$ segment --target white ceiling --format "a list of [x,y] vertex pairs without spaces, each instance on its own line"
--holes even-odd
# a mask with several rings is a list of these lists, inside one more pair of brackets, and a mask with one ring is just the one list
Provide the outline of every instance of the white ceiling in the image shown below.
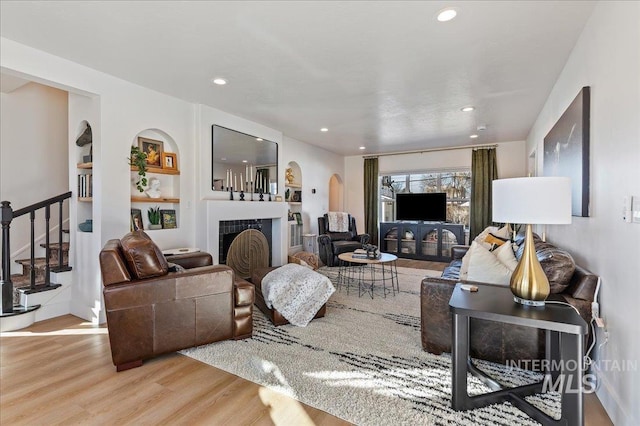
[[[183,2],[155,1],[85,2],[76,1],[12,2],[0,1],[0,35],[187,101],[206,104],[282,131],[285,135],[345,155],[512,141],[525,139],[592,10],[594,2],[571,1],[367,2],[306,1],[302,2]],[[435,20],[438,10],[452,6],[458,9],[458,18],[444,24]],[[488,127],[477,140],[468,139],[480,124]],[[230,82],[225,86],[214,86],[209,79],[222,76]],[[468,114],[459,110],[464,105],[473,105],[478,109]],[[320,133],[320,127],[328,127],[330,132]]]

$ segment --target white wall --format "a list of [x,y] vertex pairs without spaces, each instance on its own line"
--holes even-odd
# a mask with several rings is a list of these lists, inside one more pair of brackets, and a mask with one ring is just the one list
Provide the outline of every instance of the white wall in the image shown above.
[[[81,282],[77,288],[73,313],[89,320],[104,319],[101,309],[101,280],[94,261],[100,249],[108,239],[121,237],[130,230],[130,172],[127,158],[137,135],[147,129],[156,129],[174,141],[179,152],[180,182],[179,229],[154,231],[153,238],[161,248],[192,246],[207,248],[209,234],[207,212],[215,211],[216,200],[227,199],[227,194],[211,191],[211,125],[216,124],[279,143],[279,193],[284,194],[283,136],[281,132],[216,109],[192,104],[136,85],[4,38],[0,38],[2,72],[68,91],[73,99],[69,121],[65,116],[56,121],[66,131],[61,142],[61,162],[66,170],[60,178],[65,188],[76,174],[76,152],[70,153],[63,150],[71,146],[81,120],[88,120],[93,128],[94,196],[90,207],[73,202],[71,211],[73,227],[93,215],[94,233],[77,235],[74,272]],[[306,166],[308,207],[307,226],[314,229],[311,218],[327,208],[328,197],[325,193],[331,173],[342,173],[342,158],[317,148],[310,153],[304,153],[305,144],[291,140],[286,145],[292,159]],[[14,149],[4,154],[3,148],[3,175],[5,170],[4,163],[14,164],[21,154]],[[282,227],[283,233],[280,238],[282,249],[279,259],[286,258],[286,227]],[[53,155],[47,155],[46,159],[33,166],[43,171],[42,164],[48,164]],[[286,206],[281,202],[282,217],[286,220]],[[13,188],[13,180],[2,180]],[[311,194],[312,186],[318,190],[317,194]],[[317,164],[325,161],[332,167]],[[274,204],[272,210],[279,212],[279,208]]]
[[[78,202],[74,195],[70,200],[69,230],[75,230],[69,234],[70,242],[69,263],[72,267],[72,283],[73,302],[69,305],[70,313],[96,323],[100,323],[106,320],[104,312],[101,308],[102,304],[102,298],[99,290],[100,278],[97,254],[102,246],[100,239],[93,236],[101,234],[101,213],[98,208],[94,214],[94,204],[99,205],[101,198],[101,183],[104,175],[100,167],[90,171],[93,175],[94,198],[95,202]],[[75,143],[77,137],[84,129],[85,122],[92,126],[92,154],[95,165],[101,163],[100,149],[93,149],[101,145],[100,98],[71,93],[68,94],[68,123],[69,135],[68,140],[70,173],[68,170],[69,186],[76,195],[77,181],[75,167],[76,163],[82,162],[82,156],[87,154],[87,147],[77,147]],[[77,232],[79,223],[83,222],[88,219],[93,219],[93,233]]]
[[[622,219],[623,197],[629,195],[640,196],[640,2],[602,2],[597,5],[527,139],[527,152],[537,149],[542,154],[543,139],[583,86],[591,86],[591,122],[590,163],[591,181],[590,218],[574,217],[572,225],[548,227],[548,238],[570,251],[578,263],[602,277],[602,286],[600,294],[601,310],[609,332],[609,341],[602,349],[599,359],[609,361],[634,361],[640,365],[640,344],[637,327],[640,322],[638,303],[640,299],[640,224],[625,223]],[[602,384],[597,394],[615,425],[640,425],[640,373],[637,368],[632,371],[620,371],[610,368],[601,373]],[[538,155],[538,170],[542,170],[542,155]],[[603,341],[603,334],[598,332],[599,344]]]
[[[91,123],[94,130],[94,185],[93,218],[100,225],[94,224],[94,233],[82,236],[90,250],[98,250],[108,239],[121,237],[130,230],[130,169],[127,159],[130,154],[130,147],[138,133],[146,129],[159,129],[174,140],[179,150],[181,171],[180,196],[180,228],[155,233],[153,238],[161,248],[193,246],[195,242],[195,213],[193,207],[196,191],[195,126],[195,107],[189,103],[133,84],[1,37],[0,48],[3,72],[82,95],[99,98],[100,121]],[[99,275],[92,265],[79,262],[76,268],[89,268],[93,280],[81,283],[83,296],[75,299],[84,306],[76,307],[76,311],[85,319],[92,320],[103,315],[99,312],[102,286]],[[83,253],[89,258],[97,258],[98,252],[87,251]],[[75,164],[68,166],[67,174],[76,175]],[[77,124],[69,123],[69,133],[76,133]],[[2,161],[18,161],[15,153]],[[67,124],[66,118],[61,120],[62,126]],[[48,162],[37,164],[41,169]]]
[[[456,149],[452,150],[435,151],[419,153],[383,156],[379,156],[379,174],[402,172],[421,172],[427,170],[443,170],[461,168],[471,168],[471,149]],[[345,157],[345,170],[346,174],[345,183],[346,203],[345,210],[349,212],[356,217],[358,230],[364,230],[364,184],[363,171],[364,163],[363,156]],[[497,144],[497,163],[499,177],[504,178],[524,176],[526,171],[525,141],[516,141]]]
[[[0,200],[10,201],[13,209],[19,209],[48,198],[56,196],[69,190],[68,175],[67,112],[68,108],[67,92],[35,83],[29,83],[12,92],[1,94],[0,119]],[[11,249],[12,257],[29,256],[27,251],[30,246],[30,227],[29,214],[13,220],[11,227]],[[36,238],[45,236],[44,210],[36,212]],[[51,210],[51,231],[57,230],[58,218],[58,207]],[[65,210],[69,203],[64,202]]]
[[[294,161],[299,165],[302,176],[302,201],[303,233],[309,233],[318,234],[318,226],[317,219],[329,210],[330,187],[329,183],[332,175],[344,176],[344,164],[343,157],[320,148],[285,136],[283,146],[283,160],[285,164]],[[313,189],[317,190],[315,194],[311,193]],[[280,174],[284,176],[284,168]]]
[[[196,202],[196,219],[198,230],[196,237],[196,245],[211,253],[214,259],[214,263],[218,264],[218,238],[219,234],[218,221],[223,220],[258,218],[270,218],[274,221],[273,246],[273,265],[279,265],[286,260],[286,226],[282,226],[286,221],[286,210],[284,203],[272,201],[263,214],[260,210],[264,205],[257,201],[229,202],[229,192],[212,190],[212,180],[213,172],[211,167],[212,151],[212,126],[213,124],[278,143],[278,188],[279,194],[284,194],[284,172],[282,156],[282,132],[205,105],[197,105],[196,110],[197,156],[197,181],[193,185],[197,188],[198,198]],[[216,170],[216,177],[220,175]]]

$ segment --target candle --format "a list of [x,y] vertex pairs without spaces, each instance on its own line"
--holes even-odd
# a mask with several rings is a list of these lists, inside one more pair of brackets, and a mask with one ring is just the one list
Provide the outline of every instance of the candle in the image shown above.
[[244,174],[240,173],[240,190],[243,191],[244,191],[244,186],[243,175]]
[[237,191],[238,186],[237,185],[237,174],[232,175],[234,176],[234,189],[235,187]]
[[227,169],[226,172],[226,186],[228,189],[229,185],[229,169]]
[[253,167],[251,164],[250,169],[250,182],[253,182]]

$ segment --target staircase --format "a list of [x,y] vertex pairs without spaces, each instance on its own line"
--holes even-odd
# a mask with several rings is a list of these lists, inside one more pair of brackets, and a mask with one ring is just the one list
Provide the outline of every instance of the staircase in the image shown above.
[[[61,287],[61,283],[46,283],[46,271],[47,263],[45,257],[34,258],[33,267],[32,267],[30,258],[26,259],[18,259],[14,261],[22,266],[23,273],[10,275],[14,288],[13,302],[16,306],[21,304],[21,294],[25,295],[48,291]],[[69,242],[53,243],[49,245],[49,265],[55,265],[50,267],[50,272],[58,273],[72,270],[68,265]],[[35,289],[31,285],[31,276],[32,270],[35,276]],[[39,245],[46,250],[46,244]],[[62,262],[60,262],[60,256],[62,256]]]
[[[69,243],[63,241],[63,202],[71,197],[71,192],[67,192],[15,211],[8,200],[0,202],[0,222],[2,226],[2,267],[0,281],[1,292],[0,329],[6,331],[18,329],[29,325],[35,321],[52,317],[67,312],[70,298],[70,278],[65,279],[69,282],[64,283],[64,272],[72,270],[68,264]],[[11,275],[10,231],[12,220],[23,215],[29,215],[31,236],[30,241],[30,257],[26,259],[18,259],[14,261],[22,266],[22,274]],[[35,257],[36,242],[35,233],[35,222],[38,214],[42,220],[42,212],[45,224],[44,243],[39,246],[44,249],[45,257]],[[57,226],[57,243],[51,242],[51,228],[50,224],[51,208],[57,204],[59,211],[59,222]],[[37,315],[35,312],[46,305]]]

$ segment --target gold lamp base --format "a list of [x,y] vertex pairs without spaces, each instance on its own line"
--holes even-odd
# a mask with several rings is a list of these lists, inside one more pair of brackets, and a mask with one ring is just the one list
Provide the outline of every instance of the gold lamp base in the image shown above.
[[531,306],[544,306],[546,299],[550,292],[549,282],[536,255],[535,246],[533,239],[532,227],[529,223],[526,227],[526,232],[523,255],[514,271],[510,281],[510,288],[514,296],[515,301],[524,305]]

